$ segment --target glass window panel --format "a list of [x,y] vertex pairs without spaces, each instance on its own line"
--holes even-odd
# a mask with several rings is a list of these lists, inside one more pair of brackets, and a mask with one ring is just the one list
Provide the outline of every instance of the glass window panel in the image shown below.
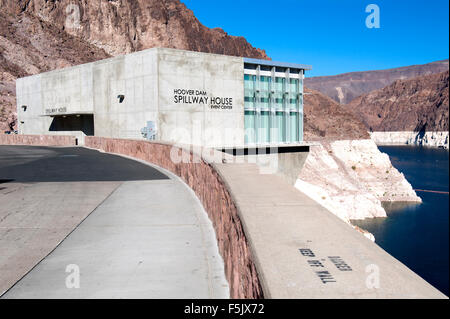
[[282,142],[288,142],[288,133],[289,135],[288,128],[289,114],[285,112],[283,112],[282,123],[282,134],[283,132],[282,138]]
[[244,75],[244,107],[247,109],[251,109],[255,107],[254,89],[256,76],[252,75]]
[[294,95],[298,93],[297,87],[298,81],[298,79],[290,79],[290,93],[291,91],[292,95]]
[[266,76],[260,76],[260,89],[261,87],[260,93],[260,97],[259,101],[260,103],[259,105],[260,109],[267,109],[269,106],[269,92],[270,82],[271,78]]
[[264,98],[262,94],[262,97],[260,99],[260,105],[261,109],[268,109],[269,107],[269,97],[268,92],[267,94],[264,94]]
[[299,129],[298,128],[299,137],[298,139],[301,143],[303,140],[303,112],[299,112],[299,117],[298,121]]
[[290,112],[290,142],[297,142],[298,140],[298,113],[296,112]]
[[254,76],[252,75],[244,75],[244,88],[249,90],[253,90],[254,86]]
[[275,119],[277,131],[276,137],[275,135],[273,139],[276,142],[282,142],[283,140],[283,134],[284,130],[283,121],[283,112],[279,111],[277,111],[275,115]]
[[244,119],[245,137],[245,143],[247,144],[256,142],[255,135],[256,137],[255,126],[255,111],[245,111]]
[[275,92],[282,92],[283,90],[283,79],[281,78],[275,78],[274,89]]
[[248,89],[244,90],[244,96],[247,97],[254,97],[254,91],[252,90],[246,90]]
[[274,103],[275,101],[275,106],[276,110],[282,110],[283,108],[283,101],[281,93],[275,96],[275,98]]
[[295,96],[291,96],[291,98],[289,100],[289,108],[292,110],[296,110],[297,108],[297,98],[296,100]]
[[262,111],[261,114],[261,123],[259,133],[260,131],[259,138],[259,142],[264,143],[268,143],[270,142],[269,137],[270,139],[270,133],[269,135],[270,129],[270,115],[268,111]]
[[250,89],[245,89],[244,92],[244,96],[249,97],[254,97],[254,91]]
[[289,102],[287,94],[283,94],[282,102],[283,104],[283,110],[287,110],[289,106]]
[[244,105],[245,109],[253,109],[255,107],[254,98],[252,97],[246,97],[248,96],[244,97]]
[[260,76],[260,91],[268,91],[269,89],[269,80],[270,78],[266,76]]

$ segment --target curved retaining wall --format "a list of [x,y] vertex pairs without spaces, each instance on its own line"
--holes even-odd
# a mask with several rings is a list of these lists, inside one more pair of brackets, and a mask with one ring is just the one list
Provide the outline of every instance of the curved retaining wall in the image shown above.
[[[85,146],[112,153],[121,154],[143,160],[161,167],[170,171],[183,179],[185,183],[191,187],[201,201],[213,224],[218,242],[218,246],[225,263],[225,274],[230,286],[230,298],[263,298],[263,292],[248,243],[239,217],[237,208],[225,184],[209,160],[203,156],[201,159],[191,152],[187,153],[190,160],[177,163],[171,160],[171,151],[174,145],[153,142],[95,137],[86,137]],[[182,149],[177,147],[176,152],[181,155]]]
[[0,134],[0,145],[24,145],[47,146],[76,146],[76,137],[72,136],[60,135],[21,135],[13,134],[9,135],[5,134]]

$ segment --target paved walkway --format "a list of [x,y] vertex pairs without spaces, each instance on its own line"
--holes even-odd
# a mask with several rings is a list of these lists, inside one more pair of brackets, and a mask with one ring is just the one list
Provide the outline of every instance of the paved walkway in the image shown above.
[[[4,291],[18,281],[2,298],[228,298],[229,291],[211,223],[195,195],[176,177],[167,175],[147,165],[117,156],[79,148],[0,147],[0,175],[10,182],[1,184],[3,194],[0,198],[0,281]],[[13,167],[3,168],[13,165],[8,156],[13,153],[24,155],[23,174]],[[80,163],[86,166],[81,170],[91,177],[80,175],[81,182],[74,179],[77,167]],[[72,161],[72,174],[51,166],[68,165],[67,160]],[[35,165],[37,171],[45,172],[44,167],[48,168],[47,174],[31,174],[26,167]],[[116,169],[120,167],[124,170],[107,176],[108,165]],[[66,288],[77,285],[76,274],[79,269],[79,288]],[[55,171],[63,174],[58,177]]]

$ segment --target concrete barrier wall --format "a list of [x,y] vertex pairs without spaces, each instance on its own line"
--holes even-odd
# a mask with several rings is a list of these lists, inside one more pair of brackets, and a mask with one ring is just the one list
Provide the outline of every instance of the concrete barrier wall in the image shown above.
[[24,145],[47,146],[76,146],[76,138],[73,136],[69,136],[63,135],[65,136],[47,135],[20,135],[14,134],[8,135],[3,133],[0,137],[0,145]]
[[[188,153],[191,160],[177,163],[171,160],[172,145],[154,142],[94,137],[86,137],[84,144],[88,147],[112,153],[120,154],[143,160],[161,167],[170,171],[183,179],[186,184],[193,189],[197,196],[201,201],[213,224],[218,242],[219,250],[224,260],[226,277],[230,286],[230,297],[235,298],[263,298],[263,291],[258,276],[253,258],[239,217],[237,208],[227,188],[219,175],[210,163],[205,158],[194,160],[194,154]],[[179,148],[175,150],[180,154],[183,151]]]

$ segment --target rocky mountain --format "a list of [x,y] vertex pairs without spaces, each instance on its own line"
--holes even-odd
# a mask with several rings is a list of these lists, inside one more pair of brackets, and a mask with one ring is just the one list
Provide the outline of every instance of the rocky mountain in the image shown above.
[[304,138],[309,141],[326,140],[357,139],[370,139],[367,129],[362,122],[355,117],[352,113],[341,105],[330,98],[317,91],[305,88],[304,113]]
[[105,51],[78,38],[70,35],[35,16],[25,13],[17,15],[0,10],[0,132],[13,129],[16,121],[14,113],[16,108],[15,93],[15,82],[16,78],[60,68],[89,62],[110,57]]
[[32,0],[0,0],[13,12],[27,12],[37,16],[71,35],[81,38],[113,55],[128,53],[154,47],[164,47],[203,52],[264,59],[268,59],[265,51],[253,47],[242,37],[231,36],[219,28],[210,29],[200,23],[191,10],[178,0]]
[[449,70],[441,73],[422,76],[406,80],[398,80],[386,87],[363,95],[355,99],[345,106],[348,110],[353,112],[357,118],[361,120],[367,127],[370,131],[413,131],[418,132],[441,131],[449,131]]
[[88,62],[153,47],[165,47],[256,58],[269,59],[264,51],[253,47],[242,37],[230,36],[220,29],[210,29],[202,25],[190,10],[178,0],[52,0],[0,0],[0,131],[11,130],[15,125],[15,78]]
[[412,78],[423,75],[433,74],[443,72],[449,69],[449,59],[425,64],[382,70],[359,72],[354,72],[330,76],[313,77],[305,79],[305,85],[313,89],[317,90],[342,104],[346,104],[357,97],[370,92],[387,86],[397,80],[402,80]]

